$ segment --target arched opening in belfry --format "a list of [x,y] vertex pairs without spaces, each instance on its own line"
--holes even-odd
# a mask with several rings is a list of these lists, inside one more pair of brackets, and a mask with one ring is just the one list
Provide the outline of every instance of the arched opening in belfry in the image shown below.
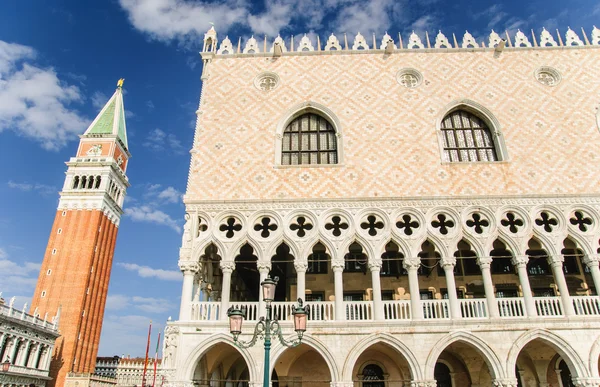
[[562,266],[570,295],[596,295],[596,290],[589,269],[583,261],[584,256],[584,252],[572,238],[568,237],[563,241],[563,249],[560,251],[563,256],[563,264]]
[[249,301],[258,302],[259,300],[260,282],[260,277],[257,266],[258,257],[254,253],[254,249],[250,244],[246,243],[241,248],[239,254],[235,258],[235,269],[232,274],[231,293],[230,301]]
[[352,378],[354,386],[361,387],[377,387],[410,385],[410,381],[415,378],[411,374],[411,370],[408,362],[402,353],[388,344],[381,342],[376,342],[361,353],[354,364],[352,372]]
[[556,288],[551,268],[548,262],[549,256],[548,252],[543,246],[540,241],[535,238],[531,238],[528,243],[528,248],[525,253],[528,257],[527,270],[530,284],[534,297],[551,297],[556,296]]
[[459,340],[447,346],[437,359],[434,371],[434,377],[437,382],[437,387],[454,387],[491,386],[493,377],[484,354],[475,346],[465,341]]
[[217,343],[204,353],[199,359],[195,368],[192,379],[194,385],[198,385],[214,387],[248,387],[249,383],[249,371],[246,362],[240,353],[239,350],[227,343]]
[[222,291],[222,283],[223,277],[220,266],[221,257],[218,253],[218,249],[215,244],[211,243],[205,249],[200,258],[200,270],[194,291],[194,301],[215,301],[220,300],[220,296]]
[[292,296],[296,293],[294,284],[296,275],[293,263],[295,257],[290,252],[289,246],[283,242],[277,247],[275,255],[271,257],[271,270],[270,274],[271,278],[277,277],[280,278],[276,287],[275,298],[275,302],[288,301],[293,301]]
[[288,386],[305,387],[329,387],[332,380],[331,371],[326,360],[321,353],[311,346],[304,343],[295,347],[286,349],[274,360],[274,368],[272,371],[272,376],[276,376],[280,387]]
[[575,387],[571,379],[574,375],[572,367],[565,360],[566,358],[556,350],[563,350],[543,339],[537,338],[526,344],[521,350],[518,355],[516,363],[516,368],[518,373],[516,376],[524,387],[545,385],[552,386]]

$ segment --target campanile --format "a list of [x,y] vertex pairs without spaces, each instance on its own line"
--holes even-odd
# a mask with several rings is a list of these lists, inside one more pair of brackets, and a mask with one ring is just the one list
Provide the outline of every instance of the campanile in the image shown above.
[[126,170],[130,156],[128,149],[122,88],[123,80],[119,80],[116,91],[81,137],[76,156],[68,160],[65,182],[60,193],[60,199],[32,302],[31,311],[42,315],[54,315],[60,310],[59,330],[61,335],[55,344],[50,371],[51,381],[49,386],[62,386],[68,372],[94,373],[115,246],[125,193],[129,185]]

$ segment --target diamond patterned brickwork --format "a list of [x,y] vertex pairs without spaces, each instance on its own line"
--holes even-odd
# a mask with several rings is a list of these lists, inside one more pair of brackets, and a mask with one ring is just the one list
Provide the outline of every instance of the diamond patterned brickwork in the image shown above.
[[[496,60],[492,50],[451,52],[401,52],[387,57],[381,54],[363,54],[284,56],[275,60],[266,57],[216,58],[208,65],[197,129],[187,194],[187,201],[320,198],[324,199],[349,198],[475,195],[598,194],[600,134],[595,120],[600,98],[600,70],[597,65],[600,49],[595,47],[573,48],[506,51]],[[275,162],[276,127],[290,108],[307,101],[319,103],[329,108],[338,118],[341,124],[344,159],[341,165],[326,167],[276,167]],[[451,102],[467,98],[488,108],[500,122],[509,156],[508,162],[471,164],[442,164],[436,124]],[[403,68],[414,68],[423,74],[423,82],[418,88],[408,89],[396,83],[396,73]],[[562,81],[553,88],[537,83],[533,73],[542,66],[553,67],[561,73]],[[280,79],[278,87],[266,94],[254,87],[254,77],[265,71],[276,73]]]

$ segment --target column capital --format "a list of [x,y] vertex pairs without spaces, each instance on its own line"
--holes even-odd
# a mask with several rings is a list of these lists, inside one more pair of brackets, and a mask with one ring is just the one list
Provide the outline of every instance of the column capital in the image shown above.
[[179,267],[182,272],[184,272],[184,275],[197,273],[199,271],[200,267],[199,263],[195,261],[181,261],[181,259],[178,263]]
[[529,256],[525,255],[521,255],[519,256],[514,256],[511,262],[513,265],[519,268],[522,267],[526,267],[526,266],[529,261]]
[[402,260],[402,264],[404,269],[409,270],[413,269],[415,270],[419,268],[420,266],[420,259],[418,258],[410,258]]
[[492,258],[490,257],[478,257],[477,259],[477,263],[480,267],[482,269],[489,269],[491,265],[492,261]]
[[583,262],[589,267],[595,266],[599,266],[600,262],[600,255],[596,254],[590,255],[585,254],[583,258]]
[[380,259],[374,259],[368,261],[367,265],[370,271],[380,271],[380,270],[382,266],[382,260]]
[[496,387],[517,387],[518,383],[518,382],[516,378],[508,378],[506,379],[497,379],[493,380],[493,386]]
[[297,273],[298,272],[306,272],[308,268],[308,263],[305,261],[294,261],[294,267]]
[[600,378],[572,378],[573,384],[577,387],[597,387],[600,383]]
[[220,264],[221,271],[224,273],[232,273],[235,269],[235,262],[231,261],[221,261]]
[[443,270],[451,269],[452,269],[452,271],[456,264],[456,258],[454,257],[447,257],[449,258],[441,259],[440,262],[441,266],[445,269]]
[[410,382],[410,387],[436,387],[437,385],[437,381],[433,380],[413,380],[411,381]]
[[259,272],[266,272],[268,273],[271,269],[271,262],[270,262],[261,261],[257,262],[257,267]]
[[332,260],[331,266],[335,273],[336,269],[343,271],[345,265],[345,261],[344,260],[336,259],[337,260]]

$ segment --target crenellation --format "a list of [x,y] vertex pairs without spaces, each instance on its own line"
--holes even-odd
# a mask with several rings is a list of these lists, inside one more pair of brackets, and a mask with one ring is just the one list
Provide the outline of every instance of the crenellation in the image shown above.
[[[435,42],[432,47],[429,38],[429,32],[425,31],[422,36],[412,31],[405,48],[400,33],[398,33],[398,44],[394,43],[393,51],[425,49],[471,49],[494,48],[503,40],[507,41],[507,46],[519,49],[534,49],[556,47],[595,46],[600,45],[600,29],[594,26],[591,33],[591,40],[588,39],[585,29],[582,28],[583,41],[578,34],[569,27],[565,33],[564,45],[560,32],[557,28],[558,43],[553,35],[543,27],[539,35],[539,43],[533,28],[531,32],[531,39],[519,29],[511,40],[510,31],[505,31],[505,39],[492,29],[487,39],[487,48],[484,41],[477,43],[476,38],[466,30],[460,44],[453,33],[454,43],[453,45],[440,29],[436,36]],[[283,53],[290,55],[306,54],[310,52],[335,51],[371,51],[386,50],[389,41],[394,39],[386,32],[382,37],[379,46],[376,42],[376,35],[373,33],[373,43],[371,47],[359,31],[351,44],[348,44],[348,36],[344,33],[343,45],[335,33],[329,36],[322,51],[318,34],[315,42],[305,33],[295,50],[293,36],[289,37],[290,48],[288,49],[284,38],[279,35],[274,39],[269,50],[266,49],[269,39],[265,36],[263,51],[253,35],[245,42],[244,49],[240,50],[243,38],[239,37],[237,51],[228,36],[221,42],[218,50],[215,49],[217,42],[216,30],[211,29],[206,35],[202,53],[215,53],[219,56],[241,54],[273,53],[276,42],[280,45]]]

